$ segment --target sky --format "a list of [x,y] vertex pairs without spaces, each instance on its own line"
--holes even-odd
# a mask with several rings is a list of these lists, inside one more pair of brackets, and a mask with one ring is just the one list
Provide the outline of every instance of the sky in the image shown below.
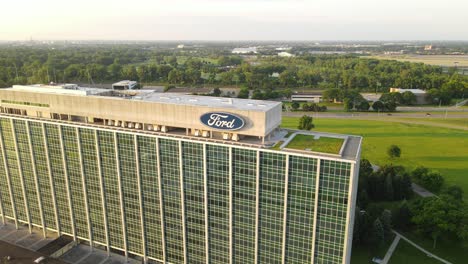
[[333,0],[125,0],[80,0],[76,1],[58,0],[0,0],[0,40],[28,40],[32,38],[36,40],[268,40],[284,40],[288,41],[303,40],[468,40],[468,0],[462,0]]

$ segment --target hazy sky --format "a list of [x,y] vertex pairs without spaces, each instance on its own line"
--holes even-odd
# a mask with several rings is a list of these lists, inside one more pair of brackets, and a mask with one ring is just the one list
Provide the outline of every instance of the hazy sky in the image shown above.
[[468,40],[468,0],[342,0],[124,0],[79,0],[75,1],[61,0],[0,0],[0,40],[51,39],[96,39],[105,40],[116,39],[129,40],[133,39],[142,40]]

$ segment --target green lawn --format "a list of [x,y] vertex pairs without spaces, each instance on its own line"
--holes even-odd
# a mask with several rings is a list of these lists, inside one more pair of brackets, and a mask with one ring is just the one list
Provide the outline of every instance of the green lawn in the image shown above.
[[[399,232],[403,235],[418,245],[430,252],[446,260],[455,264],[461,263],[465,263],[468,258],[468,253],[467,249],[462,246],[460,242],[448,240],[440,239],[438,241],[435,249],[433,249],[433,240],[420,234],[418,234],[414,231],[410,232]],[[392,262],[393,263],[400,263],[398,262]]]
[[378,258],[383,259],[389,247],[393,241],[393,237],[390,239],[386,240],[382,246],[376,251],[378,252],[372,252],[369,248],[365,246],[361,246],[353,247],[352,249],[351,264],[375,264],[372,260],[373,256]]
[[410,244],[404,240],[401,239],[397,247],[389,261],[390,264],[440,264],[441,262],[433,258],[428,257],[427,255]]
[[[430,126],[378,121],[346,119],[336,119],[314,118],[315,131],[331,132],[358,135],[363,136],[362,157],[368,159],[373,163],[379,165],[383,165],[389,163],[403,165],[411,169],[417,166],[425,166],[438,171],[444,175],[448,184],[456,184],[464,189],[465,196],[468,196],[468,132],[463,130],[451,129]],[[402,150],[402,155],[399,159],[390,160],[387,156],[386,152],[388,147],[393,144],[398,145]],[[297,128],[299,117],[283,117],[283,121],[282,126],[286,128]]]
[[308,150],[316,152],[321,152],[325,153],[338,154],[345,139],[338,138],[324,137],[320,137],[316,140],[313,135],[307,135],[297,134],[288,144],[285,148],[289,148],[301,150]]
[[468,115],[467,118],[446,118],[448,119],[442,118],[400,118],[404,120],[410,121],[414,120],[415,121],[420,121],[434,123],[441,123],[445,124],[456,125],[462,127],[467,127],[468,129]]

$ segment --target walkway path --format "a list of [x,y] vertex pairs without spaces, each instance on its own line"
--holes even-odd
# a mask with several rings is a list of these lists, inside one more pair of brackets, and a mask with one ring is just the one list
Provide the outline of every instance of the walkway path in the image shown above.
[[399,234],[396,234],[396,235],[385,256],[381,263],[382,264],[387,264],[396,248],[401,238]]
[[[452,264],[452,263],[441,258],[435,255],[421,247],[410,240],[404,236],[394,230],[392,230],[396,235],[400,237],[407,242],[418,249],[423,252],[429,257],[434,258],[446,264]],[[389,251],[391,249],[390,247]],[[385,256],[386,258],[387,256],[387,255]],[[386,253],[388,254],[388,252]],[[392,244],[393,246],[393,243]]]
[[415,193],[422,197],[429,197],[434,196],[436,195],[432,193],[421,186],[415,183],[412,183],[412,188]]

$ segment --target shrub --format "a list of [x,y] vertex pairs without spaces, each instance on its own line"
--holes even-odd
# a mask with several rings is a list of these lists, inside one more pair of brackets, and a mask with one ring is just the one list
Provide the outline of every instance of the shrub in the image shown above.
[[313,118],[310,116],[305,115],[300,118],[298,128],[302,130],[310,130],[315,127],[313,123]]
[[387,152],[390,158],[399,158],[401,155],[401,149],[396,145],[392,145],[388,148]]

